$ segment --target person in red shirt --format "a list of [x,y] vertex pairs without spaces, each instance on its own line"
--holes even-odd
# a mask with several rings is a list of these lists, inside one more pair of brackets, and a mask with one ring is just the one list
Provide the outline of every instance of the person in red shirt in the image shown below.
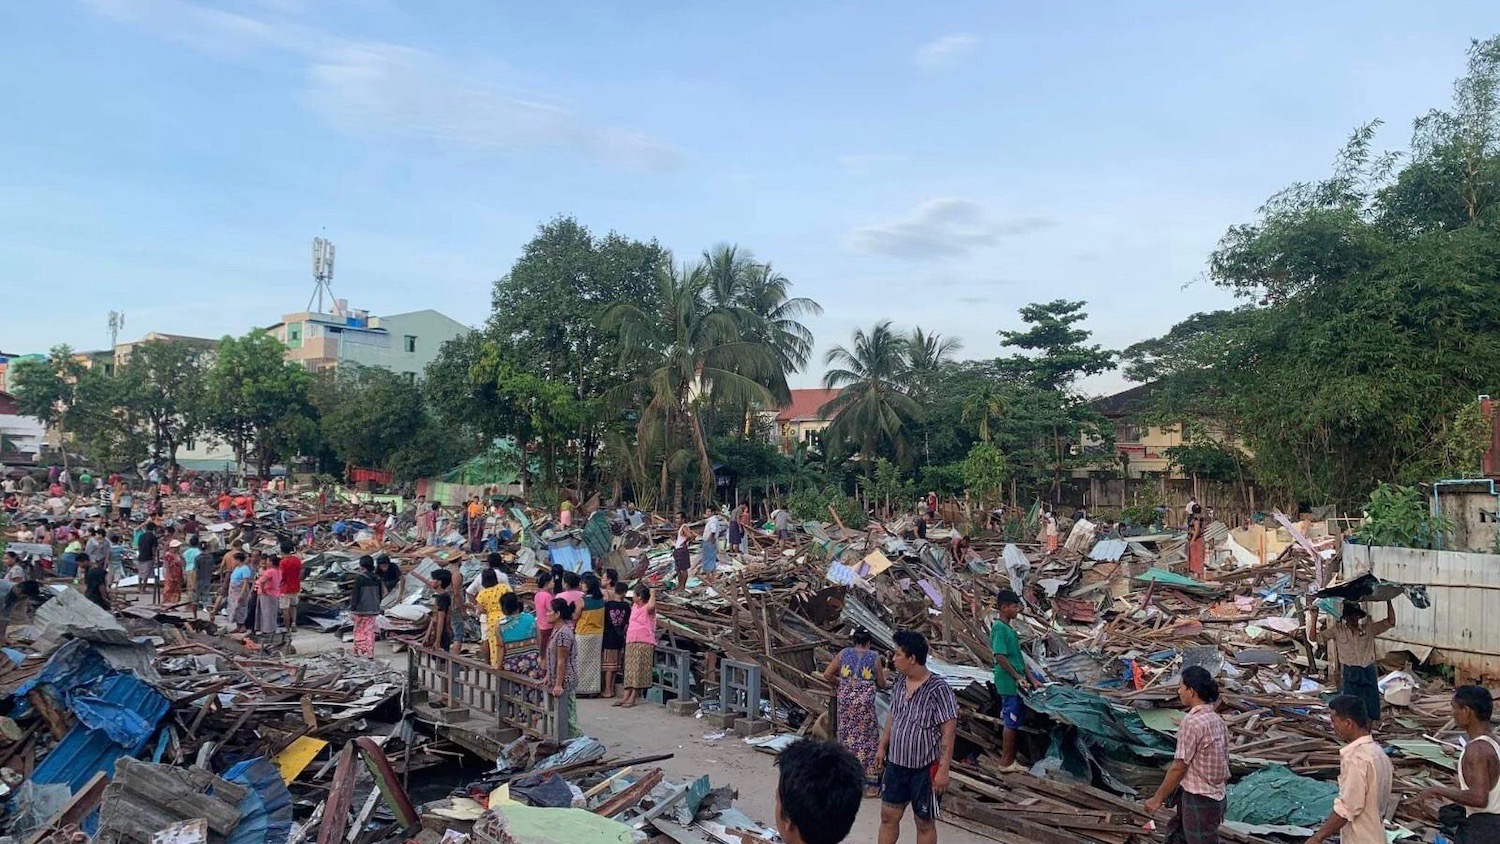
[[288,631],[296,631],[296,616],[300,593],[300,587],[303,565],[302,560],[293,553],[295,546],[291,540],[283,539],[280,544],[280,549],[283,555],[279,562],[280,584],[280,606],[283,616],[284,625]]

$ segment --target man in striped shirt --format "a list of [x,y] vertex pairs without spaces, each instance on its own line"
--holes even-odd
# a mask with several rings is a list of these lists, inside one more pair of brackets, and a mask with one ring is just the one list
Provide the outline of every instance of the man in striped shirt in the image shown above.
[[923,635],[912,631],[900,631],[894,635],[893,665],[902,679],[893,688],[891,710],[877,749],[877,764],[886,767],[882,778],[879,844],[896,844],[906,807],[911,804],[917,830],[917,844],[937,844],[938,797],[947,789],[956,733],[957,709],[955,694],[945,681],[926,668],[928,645]]
[[1165,844],[1217,844],[1226,804],[1226,785],[1229,775],[1226,726],[1213,707],[1220,694],[1216,682],[1206,670],[1198,666],[1189,666],[1182,671],[1179,699],[1190,711],[1179,726],[1176,753],[1164,779],[1154,796],[1145,802],[1146,812],[1154,814],[1174,792],[1177,798],[1177,812],[1166,827]]

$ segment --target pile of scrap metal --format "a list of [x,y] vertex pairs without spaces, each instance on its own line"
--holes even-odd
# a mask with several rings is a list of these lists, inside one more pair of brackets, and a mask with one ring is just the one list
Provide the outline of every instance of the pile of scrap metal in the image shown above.
[[368,843],[415,828],[416,818],[402,792],[402,776],[450,762],[454,754],[415,734],[401,709],[404,675],[383,663],[333,652],[271,661],[235,642],[143,618],[116,617],[83,599],[79,592],[61,586],[16,638],[31,645],[4,648],[0,667],[0,830],[22,844],[88,840],[149,844],[165,830],[174,844],[284,844],[295,820],[336,817],[337,807],[327,808],[330,783],[354,773],[341,759],[356,744],[367,764],[380,770],[374,789],[394,805],[378,812],[371,804],[355,817]]
[[[1126,813],[1137,829],[1148,820],[1137,801],[1154,790],[1173,751],[1181,711],[1176,689],[1183,666],[1201,664],[1219,678],[1236,783],[1225,835],[1241,841],[1276,833],[1302,835],[1309,807],[1322,812],[1332,804],[1326,786],[1338,773],[1338,741],[1330,727],[1325,701],[1337,689],[1336,674],[1306,636],[1306,611],[1340,563],[1336,536],[1320,536],[1281,517],[1281,527],[1231,529],[1214,522],[1205,532],[1207,570],[1202,580],[1187,575],[1186,537],[1179,533],[1125,536],[1079,521],[1054,553],[1030,543],[972,539],[961,563],[950,558],[949,531],[931,528],[928,539],[902,538],[898,526],[855,531],[838,524],[805,523],[785,543],[758,537],[748,554],[726,549],[711,580],[696,569],[685,585],[675,584],[668,537],[633,553],[636,572],[664,588],[658,601],[663,645],[689,655],[692,695],[703,712],[719,717],[732,696],[720,684],[725,661],[758,666],[762,696],[752,711],[737,714],[783,732],[830,735],[831,689],[819,675],[857,627],[869,631],[880,649],[891,650],[897,629],[921,630],[932,644],[928,666],[955,689],[961,706],[959,753],[967,767],[944,811],[996,832],[991,815],[1013,798],[1039,807],[1026,824],[1001,825],[1002,840],[1127,841],[1131,834],[1108,833]],[[1389,664],[1381,685],[1392,708],[1380,737],[1393,751],[1399,793],[1451,781],[1456,758],[1446,706],[1451,686],[1408,665]],[[996,594],[1007,587],[1022,595],[1025,611],[1017,622],[1030,672],[1043,689],[1030,695],[1022,745],[1042,779],[1001,775],[989,635]],[[1406,800],[1396,815],[1401,828],[1418,833],[1434,827],[1436,806]],[[1306,800],[1293,804],[1267,799],[1286,777]],[[1082,812],[1047,824],[1044,817],[1071,800]]]

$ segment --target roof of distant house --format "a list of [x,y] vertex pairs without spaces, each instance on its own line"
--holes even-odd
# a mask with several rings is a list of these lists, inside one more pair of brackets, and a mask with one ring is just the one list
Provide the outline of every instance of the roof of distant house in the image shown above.
[[1117,393],[1094,400],[1088,404],[1088,408],[1107,417],[1116,417],[1125,416],[1144,409],[1159,386],[1157,382],[1149,382]]
[[824,416],[821,409],[840,394],[841,389],[791,389],[791,402],[780,409],[775,420],[781,422],[824,421],[832,417]]

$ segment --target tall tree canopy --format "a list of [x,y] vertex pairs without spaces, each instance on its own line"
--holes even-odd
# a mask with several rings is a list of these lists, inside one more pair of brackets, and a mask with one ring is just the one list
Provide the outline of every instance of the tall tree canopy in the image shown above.
[[1416,120],[1409,151],[1399,156],[1374,151],[1375,123],[1357,130],[1324,180],[1295,184],[1272,197],[1252,222],[1230,228],[1210,258],[1213,282],[1247,300],[1239,309],[1192,316],[1161,338],[1126,349],[1127,372],[1134,378],[1161,379],[1161,410],[1175,415],[1210,415],[1244,438],[1254,456],[1258,479],[1305,502],[1355,505],[1380,482],[1413,483],[1475,468],[1451,464],[1454,455],[1470,455],[1475,426],[1458,424],[1467,405],[1500,387],[1500,237],[1495,225],[1500,214],[1500,39],[1473,44],[1467,74],[1456,82],[1453,106]]

